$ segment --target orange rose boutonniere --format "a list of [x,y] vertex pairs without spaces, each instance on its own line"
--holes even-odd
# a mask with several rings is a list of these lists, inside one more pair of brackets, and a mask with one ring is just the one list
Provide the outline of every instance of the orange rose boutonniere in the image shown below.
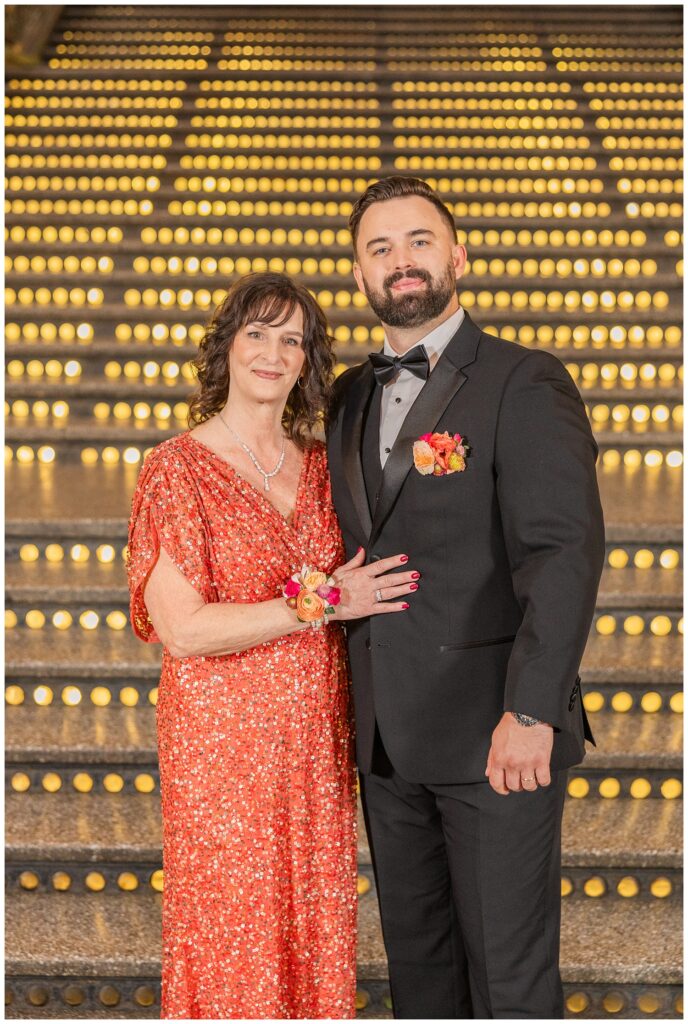
[[414,466],[421,475],[428,475],[441,476],[457,472],[463,472],[466,467],[466,461],[472,449],[463,436],[457,433],[452,435],[445,431],[444,433],[428,433],[421,436],[413,445]]

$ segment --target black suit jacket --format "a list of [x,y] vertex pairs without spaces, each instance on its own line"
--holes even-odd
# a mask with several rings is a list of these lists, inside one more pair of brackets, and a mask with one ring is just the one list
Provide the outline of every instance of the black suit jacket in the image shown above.
[[[370,561],[406,552],[410,567],[421,572],[420,589],[409,597],[410,610],[349,621],[347,631],[354,695],[359,769],[370,772],[376,718],[391,763],[407,781],[429,783],[483,781],[492,732],[505,710],[521,711],[555,726],[552,768],[569,767],[585,757],[584,736],[593,740],[580,697],[579,667],[592,621],[605,550],[604,528],[595,468],[598,451],[579,392],[562,363],[554,356],[482,333],[467,314],[408,413],[382,473],[378,500],[369,502],[364,479],[361,448],[363,416],[376,386],[370,361],[348,370],[337,380],[328,429],[328,452],[333,498],[350,558],[362,544]],[[421,475],[413,466],[412,443],[425,433],[447,431],[464,435],[472,450],[464,471],[439,477]]]

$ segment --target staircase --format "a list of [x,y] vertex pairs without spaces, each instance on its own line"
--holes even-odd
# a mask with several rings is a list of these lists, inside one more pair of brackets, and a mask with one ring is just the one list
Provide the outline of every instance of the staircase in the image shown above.
[[[581,388],[600,447],[599,477],[607,525],[607,561],[581,677],[597,746],[571,775],[564,820],[562,969],[568,1017],[675,1018],[681,1017],[681,691],[682,167],[681,7],[667,7],[513,7],[84,7],[66,6],[39,67],[7,71],[6,245],[7,741],[7,1017],[157,1017],[159,1013],[161,844],[154,713],[160,651],[137,642],[129,630],[123,554],[130,497],[146,450],[185,428],[191,359],[207,318],[235,276],[254,270],[286,270],[308,285],[325,309],[337,338],[340,369],[362,360],[381,343],[382,332],[352,280],[347,214],[366,183],[393,172],[422,176],[446,195],[470,257],[460,301],[484,330],[558,354]],[[359,1016],[391,1016],[370,856],[360,823]]]

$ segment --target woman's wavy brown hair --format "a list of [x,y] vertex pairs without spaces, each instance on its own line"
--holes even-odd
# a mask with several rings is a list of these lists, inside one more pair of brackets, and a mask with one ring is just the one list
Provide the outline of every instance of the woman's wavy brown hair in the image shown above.
[[307,289],[284,274],[267,272],[247,275],[232,284],[224,301],[217,307],[200,343],[197,356],[192,363],[200,385],[191,398],[189,408],[189,426],[205,421],[222,409],[227,401],[229,386],[229,352],[237,332],[247,324],[254,322],[280,326],[288,321],[298,306],[302,310],[304,324],[303,343],[305,358],[301,384],[297,383],[289,394],[284,411],[283,424],[288,435],[300,449],[304,449],[313,443],[312,433],[317,424],[325,419],[333,381],[335,360],[333,342],[324,313]]

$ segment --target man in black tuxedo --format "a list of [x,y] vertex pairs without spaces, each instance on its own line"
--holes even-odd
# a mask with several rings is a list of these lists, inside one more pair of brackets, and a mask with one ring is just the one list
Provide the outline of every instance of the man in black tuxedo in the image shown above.
[[[460,306],[455,285],[467,262],[450,213],[426,182],[394,176],[371,185],[355,204],[350,223],[356,259],[354,277],[386,329],[384,350],[338,378],[327,433],[333,496],[349,555],[363,565],[404,552],[421,577],[407,611],[357,620],[346,624],[354,693],[361,791],[378,892],[396,1018],[562,1018],[563,994],[559,970],[560,838],[567,769],[584,758],[584,737],[593,740],[582,704],[578,671],[592,620],[604,556],[604,530],[595,469],[598,451],[580,394],[557,357],[485,334]],[[452,460],[427,465],[428,445],[413,446],[424,435],[447,433],[457,446]],[[394,592],[381,590],[376,599],[393,600]]]

